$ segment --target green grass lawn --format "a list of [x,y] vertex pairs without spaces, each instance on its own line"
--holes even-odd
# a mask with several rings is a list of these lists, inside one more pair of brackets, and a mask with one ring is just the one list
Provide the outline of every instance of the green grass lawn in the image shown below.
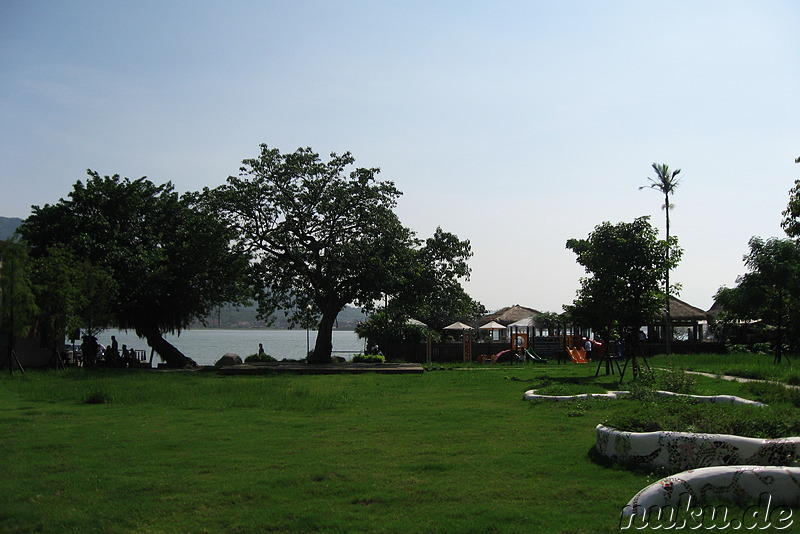
[[723,375],[729,375],[755,379],[777,380],[800,386],[800,361],[794,357],[784,357],[781,364],[773,364],[774,356],[766,354],[748,353],[732,353],[730,354],[675,354],[670,356],[662,355],[649,359],[659,365],[672,364],[676,367],[690,370]]
[[[525,402],[522,392],[544,383],[572,391],[620,389],[617,376],[594,378],[595,365],[529,365],[435,371],[421,375],[221,376],[211,372],[37,372],[0,376],[0,532],[616,532],[621,508],[636,492],[660,477],[602,466],[590,461],[595,425],[631,411],[638,401]],[[748,396],[742,385],[707,379],[703,389]]]

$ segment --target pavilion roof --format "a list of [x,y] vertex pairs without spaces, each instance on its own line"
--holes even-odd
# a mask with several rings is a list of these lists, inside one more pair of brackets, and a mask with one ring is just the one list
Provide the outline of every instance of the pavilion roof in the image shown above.
[[505,326],[525,318],[540,314],[539,311],[516,304],[512,306],[506,307],[484,316],[477,320],[475,323],[481,325],[491,321],[495,321]]

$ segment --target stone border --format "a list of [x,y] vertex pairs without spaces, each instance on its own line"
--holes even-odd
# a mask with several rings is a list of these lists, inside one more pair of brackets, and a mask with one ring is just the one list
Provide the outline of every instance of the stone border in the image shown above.
[[[527,390],[523,396],[523,400],[573,401],[574,400],[592,398],[606,400],[615,400],[631,393],[628,391],[609,391],[604,394],[598,393],[590,393],[566,396],[548,395],[540,395],[536,394],[536,390]],[[727,404],[741,404],[761,407],[766,405],[763,403],[731,395],[723,395],[705,396],[684,394],[658,390],[656,394],[661,397],[683,397],[692,399],[698,402],[718,403]]]
[[736,465],[788,465],[800,462],[800,437],[792,437],[776,439],[761,439],[722,434],[711,434],[663,431],[638,433],[621,431],[601,424],[596,426],[596,450],[602,456],[624,465],[660,468],[675,471],[713,466]]

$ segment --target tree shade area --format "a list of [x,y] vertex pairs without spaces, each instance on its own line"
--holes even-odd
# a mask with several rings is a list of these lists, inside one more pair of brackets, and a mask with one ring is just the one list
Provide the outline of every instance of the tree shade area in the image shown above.
[[[60,280],[64,283],[88,278],[89,284],[72,288],[72,292],[83,296],[89,303],[76,309],[58,309],[58,302],[75,302],[67,295],[54,295],[47,300],[54,303],[51,315],[79,316],[84,326],[100,326],[89,313],[106,310],[109,316],[99,320],[102,325],[134,330],[171,366],[192,366],[196,364],[163,338],[163,334],[179,332],[197,318],[204,318],[218,305],[242,300],[244,289],[242,274],[247,263],[247,255],[228,246],[235,234],[193,194],[178,195],[170,182],[159,186],[144,178],[133,180],[116,176],[102,176],[90,170],[86,183],[78,181],[67,197],[54,205],[34,206],[32,215],[18,228],[39,263],[42,279]],[[71,325],[67,316],[55,321],[60,329]],[[81,269],[87,276],[76,277],[68,275],[70,270]]]

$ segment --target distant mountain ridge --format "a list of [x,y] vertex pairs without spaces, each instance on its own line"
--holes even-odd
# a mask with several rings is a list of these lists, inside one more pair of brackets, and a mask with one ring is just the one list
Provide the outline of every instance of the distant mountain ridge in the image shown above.
[[0,217],[0,240],[4,240],[10,238],[23,221],[22,219],[18,218],[14,218]]

